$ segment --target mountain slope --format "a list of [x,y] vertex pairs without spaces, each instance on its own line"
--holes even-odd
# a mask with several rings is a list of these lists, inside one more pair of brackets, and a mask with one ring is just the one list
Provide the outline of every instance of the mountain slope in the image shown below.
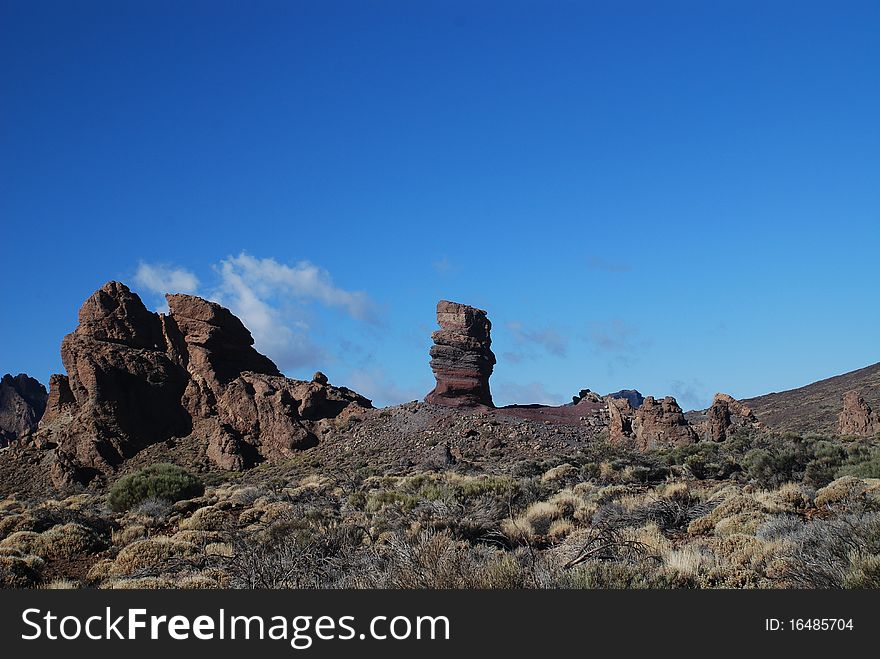
[[880,409],[880,362],[870,366],[826,379],[792,390],[772,393],[741,401],[752,409],[759,419],[773,429],[803,432],[835,433],[837,426],[837,416],[842,407],[843,394],[851,390],[858,390],[870,406],[875,410]]

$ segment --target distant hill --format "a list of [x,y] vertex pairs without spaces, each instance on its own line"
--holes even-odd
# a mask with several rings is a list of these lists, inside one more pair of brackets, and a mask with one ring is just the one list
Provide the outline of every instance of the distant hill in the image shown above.
[[832,433],[836,432],[838,414],[842,407],[843,394],[851,390],[858,390],[870,406],[875,410],[880,410],[880,362],[870,366],[826,379],[792,390],[772,393],[741,401],[752,409],[759,419],[773,429],[805,432]]

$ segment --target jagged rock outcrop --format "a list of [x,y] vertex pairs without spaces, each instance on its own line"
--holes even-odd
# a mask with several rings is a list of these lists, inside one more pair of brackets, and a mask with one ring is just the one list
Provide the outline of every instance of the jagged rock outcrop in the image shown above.
[[618,443],[625,441],[633,436],[633,430],[632,426],[634,411],[627,398],[616,398],[609,396],[605,398],[608,410],[609,436],[610,441]]
[[681,408],[674,397],[666,396],[662,401],[658,402],[651,396],[647,396],[640,407],[635,412],[633,423],[633,433],[636,439],[637,447],[644,450],[668,446],[678,446],[695,443],[698,438],[696,433],[687,421]]
[[608,394],[609,397],[617,399],[626,399],[633,409],[638,409],[644,402],[644,397],[638,390],[630,389],[625,389],[612,393]]
[[577,395],[573,396],[571,405],[578,405],[585,401],[589,403],[596,403],[601,402],[602,398],[597,394],[589,389],[581,389]]
[[700,424],[701,434],[705,439],[718,442],[727,440],[736,430],[747,428],[757,429],[763,427],[750,408],[728,394],[716,393],[711,406],[707,411],[707,418],[704,424]]
[[61,374],[54,374],[50,376],[48,398],[45,411],[40,421],[41,424],[47,424],[53,421],[60,416],[70,412],[75,406],[76,402],[70,387],[68,376]]
[[38,381],[23,373],[15,376],[6,373],[0,380],[0,447],[16,442],[34,431],[45,410],[48,396],[45,387]]
[[577,405],[582,400],[587,397],[591,393],[592,393],[590,389],[581,389],[577,395],[572,396],[572,400],[571,405]]
[[682,410],[673,397],[669,396],[658,402],[653,396],[646,396],[638,409],[633,409],[628,398],[605,396],[605,401],[608,409],[609,425],[609,440],[616,443],[624,443],[641,450],[690,444],[698,440],[697,434],[686,419]]
[[51,379],[48,409],[36,437],[37,446],[56,447],[55,483],[85,482],[100,474],[106,474],[145,447],[175,437],[193,436],[204,442],[206,456],[223,469],[242,469],[262,460],[279,460],[316,443],[322,428],[319,422],[342,415],[349,408],[371,407],[370,401],[352,391],[317,381],[307,382],[285,379],[271,360],[254,349],[251,335],[238,318],[221,305],[189,295],[168,295],[169,315],[148,312],[138,296],[121,283],[109,282],[88,299],[80,310],[78,328],[62,341],[62,358],[68,376],[56,375]]
[[430,364],[437,382],[436,386],[425,398],[426,402],[455,407],[478,406],[493,406],[489,382],[496,360],[491,348],[491,325],[485,311],[467,305],[441,300],[437,306],[437,320],[441,329],[432,333],[434,344],[430,350],[431,360]]
[[853,390],[844,394],[842,409],[838,416],[838,432],[842,435],[872,436],[876,433],[880,433],[880,415],[871,408],[858,391]]
[[[138,296],[121,283],[109,282],[87,299],[80,309],[77,329],[62,339],[61,355],[68,379],[53,378],[50,411],[36,438],[37,445],[47,447],[57,446],[56,467],[52,477],[57,481],[87,481],[100,473],[110,473],[116,465],[146,447],[174,436],[187,436],[192,430],[191,418],[181,401],[188,380],[186,370],[168,353],[160,316],[146,309]],[[67,414],[59,414],[63,401],[67,401]]]

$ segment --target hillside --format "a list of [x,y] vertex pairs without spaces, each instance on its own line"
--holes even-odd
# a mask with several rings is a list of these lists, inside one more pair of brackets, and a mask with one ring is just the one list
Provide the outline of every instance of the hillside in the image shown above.
[[837,416],[841,409],[843,394],[851,390],[858,390],[870,406],[875,410],[880,409],[880,362],[870,366],[826,379],[792,390],[772,393],[741,401],[752,409],[759,419],[773,429],[806,432],[835,433],[837,425]]

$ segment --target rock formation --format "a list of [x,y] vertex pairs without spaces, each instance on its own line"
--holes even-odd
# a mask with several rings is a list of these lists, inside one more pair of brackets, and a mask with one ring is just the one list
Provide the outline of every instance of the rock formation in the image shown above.
[[653,396],[647,396],[635,414],[633,422],[633,430],[638,448],[645,450],[668,446],[677,446],[694,443],[698,439],[696,433],[686,420],[682,410],[673,396],[668,396],[658,403]]
[[53,421],[60,416],[71,411],[75,406],[75,399],[71,390],[68,376],[60,374],[54,374],[50,376],[48,398],[45,411],[40,422],[42,424],[47,424]]
[[859,392],[854,390],[846,393],[843,398],[843,407],[838,416],[838,430],[841,435],[872,436],[876,433],[880,433],[880,415],[871,409]]
[[86,482],[97,475],[111,473],[118,464],[150,445],[172,438],[192,436],[204,442],[205,454],[222,469],[242,469],[262,460],[277,460],[316,443],[321,429],[319,421],[341,415],[349,408],[371,407],[370,401],[345,388],[332,387],[325,381],[303,382],[284,378],[271,360],[254,349],[251,334],[229,310],[217,304],[189,295],[167,295],[170,315],[150,313],[137,296],[121,283],[109,282],[82,305],[77,329],[63,339],[61,352],[67,375],[56,375],[51,378],[48,408],[35,439],[38,446],[57,447],[53,477],[56,483]]
[[431,360],[430,364],[437,382],[436,386],[425,398],[426,402],[454,407],[477,406],[493,406],[489,383],[496,359],[491,349],[490,324],[485,311],[461,304],[442,300],[437,304],[437,320],[441,329],[432,333],[434,344],[430,350]]
[[638,409],[644,401],[644,397],[638,390],[630,389],[626,389],[608,394],[609,398],[626,399],[633,409]]
[[727,394],[721,393],[716,393],[711,406],[707,411],[707,419],[703,426],[705,432],[701,433],[706,439],[718,442],[727,440],[737,429],[750,428],[757,428],[762,426],[750,408]]
[[34,431],[46,408],[47,394],[45,387],[37,380],[22,373],[15,376],[6,373],[0,380],[0,447],[16,442]]
[[589,389],[581,389],[577,395],[573,396],[571,405],[578,405],[584,402],[597,403],[602,401],[601,397],[597,394]]
[[697,434],[687,421],[675,398],[668,396],[658,403],[653,396],[646,397],[638,409],[634,410],[628,398],[607,396],[605,400],[608,409],[609,423],[609,440],[616,443],[624,443],[641,450],[691,444],[698,440]]
[[609,439],[613,442],[620,442],[632,437],[633,431],[632,424],[634,411],[627,398],[616,398],[609,396],[605,398],[607,404],[609,421]]

